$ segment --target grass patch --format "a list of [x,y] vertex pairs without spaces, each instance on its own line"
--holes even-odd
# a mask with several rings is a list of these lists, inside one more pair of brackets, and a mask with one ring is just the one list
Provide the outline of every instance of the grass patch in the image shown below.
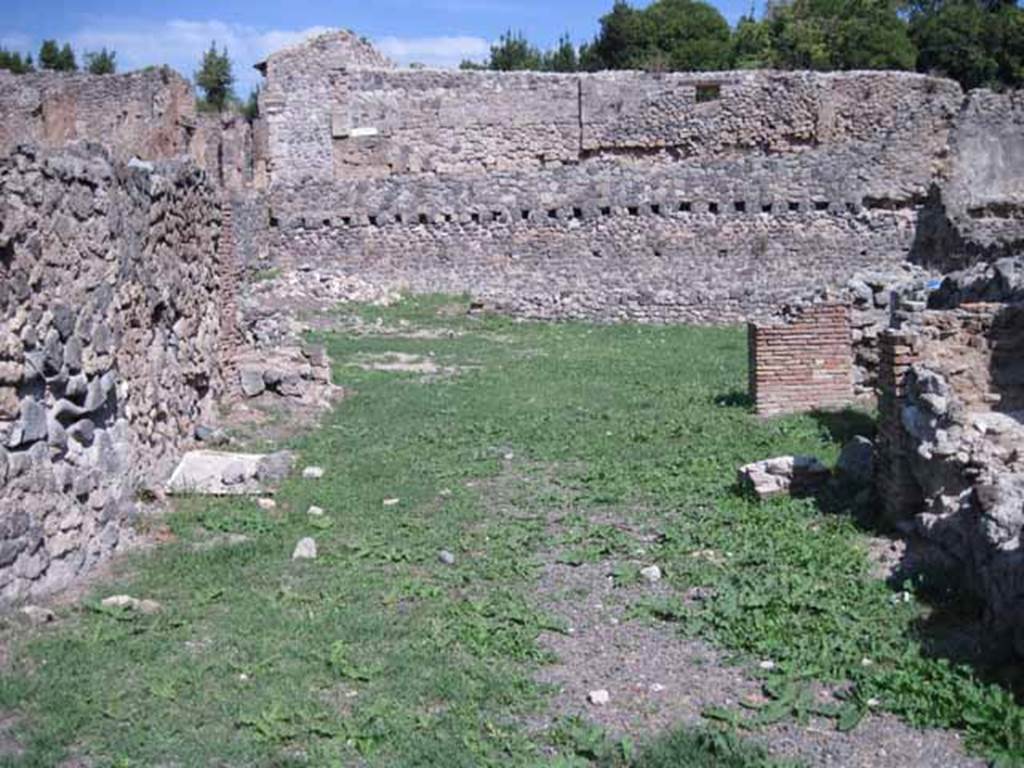
[[[304,462],[326,468],[324,480],[286,482],[273,515],[247,500],[185,500],[168,520],[178,540],[134,561],[131,580],[102,587],[97,597],[123,592],[160,601],[165,610],[153,616],[116,616],[83,608],[65,610],[62,628],[34,635],[15,649],[17,673],[0,679],[0,708],[23,712],[26,755],[17,765],[54,765],[70,750],[101,765],[516,765],[604,763],[764,766],[766,757],[725,736],[684,731],[647,746],[604,745],[603,735],[588,748],[558,729],[539,735],[524,730],[524,716],[544,711],[545,691],[532,677],[546,658],[536,641],[541,630],[559,626],[533,598],[541,552],[550,549],[545,492],[518,494],[503,515],[490,514],[488,503],[510,454],[519,470],[558,467],[559,498],[579,513],[636,509],[634,523],[658,534],[649,550],[679,595],[694,586],[708,587],[713,597],[691,606],[679,598],[636,606],[636,615],[674,621],[749,660],[771,659],[777,665],[766,682],[777,707],[761,716],[806,717],[802,687],[811,680],[856,682],[848,707],[834,716],[847,726],[872,700],[916,724],[964,728],[974,749],[1011,760],[1024,754],[1021,711],[1001,689],[980,684],[969,671],[923,657],[912,635],[921,608],[870,577],[863,536],[847,518],[823,514],[808,500],[757,504],[734,492],[736,466],[782,453],[812,453],[830,462],[838,451],[838,437],[865,424],[859,416],[833,422],[804,415],[766,422],[750,415],[738,387],[746,380],[746,345],[741,330],[522,324],[491,317],[467,318],[451,297],[364,310],[364,320],[459,329],[454,339],[325,335],[339,383],[354,391],[316,432],[294,442]],[[629,534],[581,514],[564,520],[566,556],[582,562],[630,557]],[[465,369],[459,376],[432,380],[346,365],[364,355],[398,351]],[[289,559],[296,540],[312,535],[321,553],[313,563]],[[209,548],[194,545],[227,532],[245,534],[242,544]],[[307,517],[310,504],[327,509],[326,521]],[[747,725],[747,713],[726,713],[725,720]],[[455,554],[454,566],[438,561],[442,548]]]

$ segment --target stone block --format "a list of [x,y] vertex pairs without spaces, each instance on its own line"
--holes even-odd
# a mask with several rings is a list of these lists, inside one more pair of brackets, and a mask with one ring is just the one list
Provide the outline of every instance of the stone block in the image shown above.
[[785,456],[752,463],[741,467],[738,472],[739,483],[753,492],[758,498],[763,500],[786,495],[799,496],[812,494],[823,486],[831,476],[830,470],[816,458],[805,456]]

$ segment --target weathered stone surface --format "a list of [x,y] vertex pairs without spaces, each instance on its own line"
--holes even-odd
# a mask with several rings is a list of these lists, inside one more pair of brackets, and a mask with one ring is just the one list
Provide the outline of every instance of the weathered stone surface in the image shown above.
[[[577,317],[654,322],[731,322],[761,317],[810,288],[841,287],[865,271],[896,271],[909,254],[942,266],[970,256],[978,244],[998,249],[1021,240],[1023,195],[1015,171],[1023,106],[1020,98],[977,91],[966,97],[952,81],[903,73],[842,72],[602,73],[559,74],[410,71],[389,68],[346,33],[331,33],[268,58],[264,102],[273,113],[264,133],[275,221],[268,232],[271,262],[321,284],[370,283],[383,295],[399,290],[467,292],[488,306],[530,317]],[[865,309],[884,314],[891,300],[885,289],[861,278],[851,286]],[[716,91],[711,103],[696,98],[700,87]]]
[[122,609],[149,615],[159,613],[162,609],[161,604],[155,601],[147,599],[140,599],[127,595],[116,595],[104,599],[100,602],[104,607],[111,608]]
[[315,539],[306,537],[300,540],[293,551],[292,560],[311,560],[317,558],[317,545]]
[[268,462],[276,461],[267,455],[230,453],[207,450],[197,450],[184,455],[167,484],[167,491],[172,494],[233,495],[254,495],[264,492],[266,484],[275,477],[264,470]]
[[795,496],[815,492],[830,478],[830,470],[816,458],[805,456],[785,456],[748,464],[739,469],[738,476],[741,485],[748,488],[761,499],[768,499],[780,496],[791,495]]
[[844,445],[837,461],[836,468],[840,477],[858,484],[867,484],[873,481],[874,473],[874,442],[862,436],[857,436]]
[[276,485],[288,477],[295,465],[295,455],[288,451],[279,451],[261,458],[257,466],[257,477],[261,482],[270,486]]
[[883,335],[881,380],[889,383],[881,399],[879,426],[879,496],[888,522],[912,530],[943,554],[964,588],[975,595],[983,609],[990,642],[1024,653],[1024,606],[1020,599],[1024,569],[1024,470],[1019,449],[1024,442],[1024,379],[1020,362],[1024,353],[1024,307],[1010,279],[1000,288],[994,288],[985,270],[978,270],[984,295],[996,299],[1007,295],[1010,303],[956,303],[962,298],[974,298],[977,284],[972,276],[954,278],[961,287],[946,288],[934,303],[955,305],[941,310],[917,310],[900,317],[900,327]]
[[[71,110],[72,92],[97,96],[108,87],[112,99],[119,83],[152,95],[150,87],[174,89],[173,79],[157,87],[160,75],[105,79],[49,74],[13,79],[0,72],[0,220],[0,443],[0,482],[4,521],[0,525],[0,603],[62,587],[123,544],[122,529],[137,515],[136,495],[168,474],[178,449],[190,440],[192,425],[205,416],[221,389],[221,297],[230,287],[214,247],[220,227],[220,199],[208,180],[190,164],[155,162],[153,173],[141,174],[115,160],[132,141],[140,149],[158,135],[155,124],[165,119],[187,140],[187,132],[164,110],[174,108],[169,102],[131,106],[133,93],[123,92],[118,109],[103,113],[97,102],[79,102],[73,131],[92,131],[131,108],[133,117],[112,128],[104,143],[122,143],[113,153],[89,144],[53,151],[24,146],[10,152],[7,143],[19,124],[28,131],[17,140],[32,139],[34,128],[18,121],[36,119],[11,106],[11,96],[35,85],[55,97],[54,109]],[[181,150],[167,134],[165,146],[148,145],[156,156]],[[46,136],[46,143],[62,143],[68,136]],[[186,337],[175,332],[186,326],[192,330]]]
[[266,389],[263,371],[258,368],[244,367],[239,371],[240,385],[244,394],[248,397],[255,397],[263,393]]

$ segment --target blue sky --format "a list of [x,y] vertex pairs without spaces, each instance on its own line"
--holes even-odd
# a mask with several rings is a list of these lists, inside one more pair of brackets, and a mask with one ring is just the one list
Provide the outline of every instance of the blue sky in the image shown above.
[[[130,0],[0,0],[0,45],[22,51],[37,51],[42,38],[51,37],[70,42],[78,51],[95,50],[104,46],[116,50],[121,71],[164,62],[191,77],[201,54],[213,39],[227,46],[235,64],[239,92],[247,92],[260,78],[250,67],[268,53],[326,28],[345,27],[369,38],[401,65],[417,62],[433,66],[455,66],[462,58],[484,59],[490,43],[508,28],[524,31],[529,38],[545,47],[553,44],[564,31],[578,43],[591,38],[597,30],[597,19],[611,8],[612,0],[372,0],[331,2],[327,0],[232,0],[225,2]],[[749,0],[713,0],[731,23],[750,8]]]

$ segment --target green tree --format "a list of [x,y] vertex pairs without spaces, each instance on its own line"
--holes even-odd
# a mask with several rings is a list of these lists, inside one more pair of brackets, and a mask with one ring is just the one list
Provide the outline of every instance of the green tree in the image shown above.
[[0,46],[0,70],[7,70],[13,74],[25,74],[34,70],[31,53],[24,57],[18,52],[9,51]]
[[557,47],[543,55],[542,70],[553,72],[576,72],[579,68],[579,62],[576,48],[573,44],[568,34],[564,34],[559,40]]
[[773,56],[771,31],[766,21],[756,21],[752,10],[749,15],[741,17],[733,33],[732,42],[732,66],[738,69],[757,69],[771,66]]
[[40,48],[38,58],[40,68],[46,70],[59,70],[61,61],[61,52],[56,40],[44,40]]
[[513,33],[510,29],[499,38],[499,42],[491,47],[488,69],[500,71],[531,70],[540,70],[542,66],[542,54],[538,48],[529,43],[522,32]]
[[61,49],[58,58],[58,64],[56,69],[63,72],[73,72],[78,70],[78,67],[73,50],[68,42]]
[[917,50],[910,38],[907,23],[900,15],[895,0],[793,0],[769,6],[766,19],[772,38],[772,65],[782,68],[828,70],[873,69],[914,69],[917,57]]
[[210,47],[203,56],[200,69],[195,76],[196,85],[203,91],[202,105],[211,110],[222,111],[234,98],[233,88],[234,80],[231,62],[226,48],[221,52],[217,52],[216,43],[212,42]]
[[635,9],[623,0],[616,0],[610,12],[600,19],[600,31],[592,43],[585,46],[581,52],[581,66],[587,70],[640,68],[652,54],[653,34],[642,12]]
[[611,11],[600,20],[601,28],[598,36],[582,53],[582,64],[585,69],[666,69],[686,71],[723,69],[729,67],[732,57],[732,40],[729,25],[715,8],[702,0],[658,0],[642,10],[633,9],[628,3],[618,0]]
[[250,122],[256,120],[259,116],[259,102],[260,88],[257,86],[251,90],[249,95],[245,103],[242,108],[242,113]]
[[116,52],[107,50],[105,47],[99,52],[86,53],[84,58],[87,71],[95,75],[115,74],[116,70]]
[[989,87],[1021,87],[1024,83],[1024,10],[1011,3],[970,0],[935,0],[917,4],[911,11],[910,32],[920,51],[917,67],[922,71],[936,73],[956,79],[964,88]]

